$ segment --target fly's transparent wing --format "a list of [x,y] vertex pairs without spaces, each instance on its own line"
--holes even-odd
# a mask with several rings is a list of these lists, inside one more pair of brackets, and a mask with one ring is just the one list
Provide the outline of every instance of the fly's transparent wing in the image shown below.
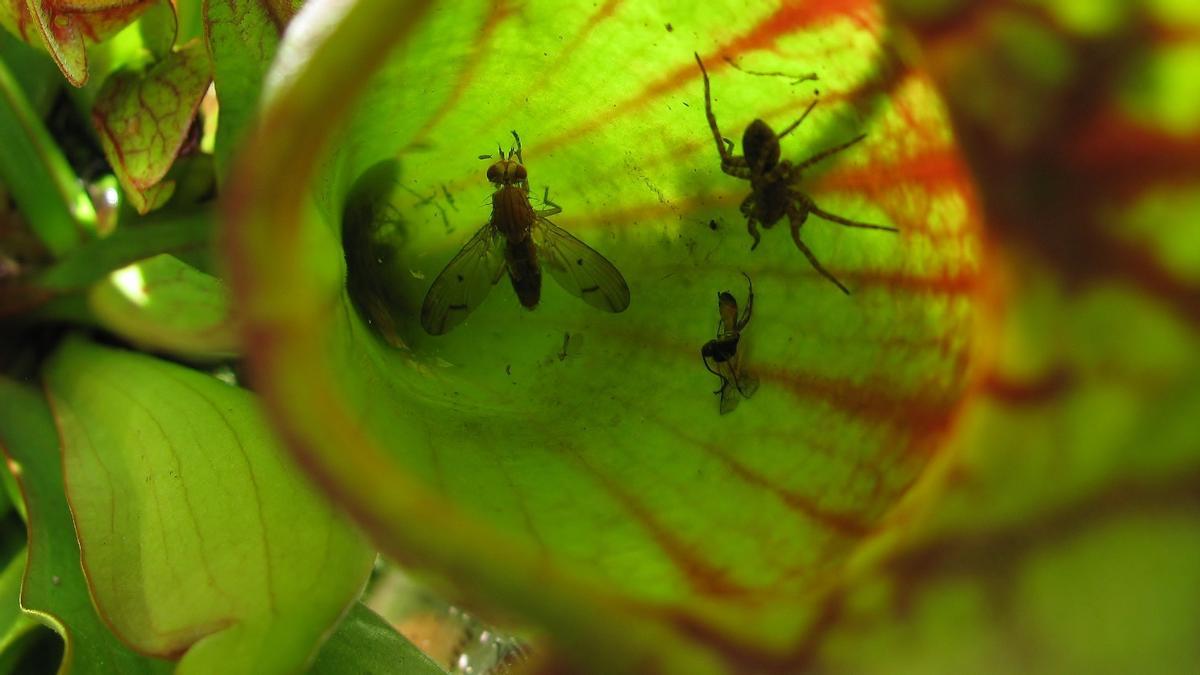
[[421,325],[431,336],[444,334],[462,322],[472,311],[478,307],[501,276],[504,268],[504,258],[501,247],[497,243],[500,237],[490,223],[484,225],[447,265],[434,281],[424,300],[421,311]]
[[597,308],[614,313],[624,311],[630,303],[630,291],[621,273],[602,255],[544,217],[539,216],[535,225],[535,242],[538,246],[541,261],[554,279],[568,292]]

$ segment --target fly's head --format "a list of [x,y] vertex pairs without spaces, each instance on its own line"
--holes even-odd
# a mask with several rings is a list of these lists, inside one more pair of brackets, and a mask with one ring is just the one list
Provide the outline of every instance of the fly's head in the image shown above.
[[762,119],[755,119],[746,129],[743,135],[742,142],[743,153],[750,167],[757,172],[769,171],[778,164],[781,152],[779,142],[773,130]]
[[508,158],[501,159],[493,163],[487,170],[487,180],[497,187],[522,184],[527,178],[526,168],[518,160],[513,160],[511,153]]

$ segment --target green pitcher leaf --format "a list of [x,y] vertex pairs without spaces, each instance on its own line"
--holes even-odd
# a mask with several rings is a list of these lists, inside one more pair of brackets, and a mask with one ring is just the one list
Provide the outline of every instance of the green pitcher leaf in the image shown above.
[[353,529],[311,490],[279,453],[260,416],[253,395],[198,372],[143,355],[102,347],[77,339],[66,342],[48,363],[44,379],[62,440],[65,480],[94,603],[115,633],[141,653],[181,658],[177,673],[294,672],[310,661],[323,637],[361,590],[373,556]]
[[92,119],[106,156],[131,201],[141,214],[162,206],[174,190],[174,182],[163,180],[180,150],[192,125],[198,107],[211,81],[212,65],[204,44],[197,40],[178,48],[143,71],[124,70],[109,76],[92,109]]
[[165,4],[166,0],[1,0],[0,4],[0,25],[30,44],[46,48],[67,80],[76,87],[82,87],[89,79],[87,46],[103,41],[137,19],[139,15],[152,6],[160,3]]
[[35,618],[59,633],[65,642],[61,673],[100,674],[166,673],[171,671],[171,663],[138,655],[117,640],[102,621],[93,607],[80,563],[80,553],[64,488],[58,440],[50,410],[39,391],[0,377],[0,443],[21,485],[27,511],[28,535],[28,555],[20,605]]
[[[852,551],[875,531],[937,456],[969,390],[980,298],[980,227],[973,188],[927,75],[895,61],[878,8],[804,3],[756,7],[717,3],[700,12],[683,3],[508,5],[478,2],[411,17],[393,4],[363,0],[348,6],[312,1],[291,23],[269,79],[258,135],[248,140],[226,190],[228,249],[256,385],[307,467],[398,559],[450,575],[471,600],[499,604],[543,623],[572,667],[598,672],[740,672],[746,663],[783,661],[805,634],[818,590],[838,577]],[[535,311],[524,311],[504,279],[460,326],[443,336],[428,336],[419,323],[422,300],[440,271],[490,216],[487,168],[515,142],[510,130],[519,131],[535,209],[562,205],[553,221],[610,260],[628,282],[633,302],[620,314],[603,313],[547,280]],[[866,133],[866,140],[812,168],[799,185],[828,214],[898,229],[900,234],[845,228],[812,215],[801,234],[818,259],[854,292],[847,296],[818,274],[792,242],[785,219],[753,251],[739,207],[750,184],[722,173],[694,52],[707,64],[722,134],[736,139],[755,117],[781,131],[818,98],[813,113],[781,142],[785,158],[797,161]],[[738,352],[762,385],[730,414],[720,415],[717,378],[706,370],[699,351],[715,334],[720,290],[747,301],[746,274],[753,283],[754,309]],[[392,158],[399,163],[388,209],[370,189],[359,202],[359,176]],[[386,257],[352,249],[362,241],[388,247]],[[817,82],[759,75],[817,73]],[[386,308],[388,327],[368,308]]]

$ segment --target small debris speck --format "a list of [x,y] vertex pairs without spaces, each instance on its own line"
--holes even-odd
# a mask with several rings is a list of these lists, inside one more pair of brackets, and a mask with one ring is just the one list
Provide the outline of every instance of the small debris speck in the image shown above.
[[665,26],[667,32],[673,32],[674,29],[672,24],[668,22]]

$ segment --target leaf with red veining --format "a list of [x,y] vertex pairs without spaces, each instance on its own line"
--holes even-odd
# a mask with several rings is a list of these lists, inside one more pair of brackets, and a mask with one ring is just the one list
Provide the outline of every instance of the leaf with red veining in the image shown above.
[[261,0],[204,0],[204,21],[213,60],[215,86],[220,103],[220,123],[218,127],[214,155],[222,179],[234,145],[246,131],[256,110],[267,70],[274,56],[282,32],[294,11],[287,0],[268,2]]
[[192,41],[141,72],[121,71],[110,76],[100,91],[92,112],[92,119],[106,156],[138,211],[144,213],[160,206],[169,198],[174,188],[173,181],[164,181],[191,128],[198,107],[211,81],[212,65],[205,46],[200,41]]
[[0,5],[0,25],[30,44],[46,48],[68,81],[79,88],[88,80],[87,46],[103,41],[134,21],[148,8],[164,0],[1,0]]

